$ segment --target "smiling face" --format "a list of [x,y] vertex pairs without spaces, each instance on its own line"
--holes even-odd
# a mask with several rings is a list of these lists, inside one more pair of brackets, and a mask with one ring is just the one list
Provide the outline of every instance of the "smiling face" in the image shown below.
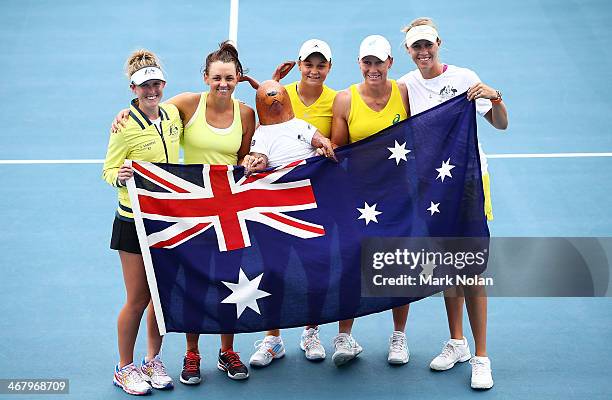
[[359,60],[359,64],[365,83],[375,85],[386,84],[388,72],[393,62],[392,58],[388,56],[387,60],[383,61],[376,57],[371,55],[368,55]]
[[216,61],[210,64],[208,71],[204,76],[204,81],[210,88],[210,94],[214,96],[230,98],[238,82],[238,74],[236,70],[236,65],[232,62],[227,63],[220,61]]
[[165,86],[165,82],[161,80],[153,79],[155,80],[149,80],[144,82],[140,85],[131,85],[132,90],[138,99],[138,104],[141,109],[146,109],[150,110],[156,108],[159,104],[163,96],[163,89]]
[[295,117],[288,94],[285,88],[279,82],[272,80],[262,82],[256,92],[256,107],[260,124],[263,125],[273,125],[288,121]]
[[304,60],[298,61],[298,67],[301,73],[301,83],[303,84],[317,86],[322,86],[331,68],[331,63],[326,60],[320,53],[313,53]]
[[419,70],[424,71],[429,71],[438,66],[439,62],[438,56],[439,44],[438,42],[431,42],[427,40],[418,40],[408,47],[408,51],[414,63],[415,63]]

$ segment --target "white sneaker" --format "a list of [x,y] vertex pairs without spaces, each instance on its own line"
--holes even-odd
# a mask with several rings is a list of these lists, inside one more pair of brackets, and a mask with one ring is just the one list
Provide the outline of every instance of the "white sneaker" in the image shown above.
[[285,348],[281,337],[272,336],[268,335],[263,340],[259,340],[255,342],[254,346],[257,350],[251,355],[249,362],[251,366],[264,367],[271,363],[273,359],[282,358],[285,354]]
[[301,336],[300,344],[300,348],[305,352],[305,356],[308,360],[315,361],[325,359],[326,355],[325,350],[320,341],[319,336],[319,328],[317,327],[315,328],[305,328]]
[[113,384],[119,387],[129,394],[136,395],[145,395],[151,393],[151,386],[144,379],[139,369],[132,363],[131,363],[120,369],[118,364],[116,365],[113,380]]
[[490,361],[488,357],[479,357],[475,356],[471,358],[470,363],[472,365],[471,386],[474,389],[489,389],[493,386],[494,382],[493,382],[491,366]]
[[431,361],[430,366],[431,369],[441,371],[447,370],[453,367],[458,362],[463,362],[468,361],[471,357],[469,346],[465,337],[461,340],[455,339],[451,339],[445,343],[441,353]]
[[358,355],[362,352],[362,348],[351,335],[344,333],[340,333],[334,338],[333,342],[335,350],[332,359],[335,365],[338,366],[342,365],[354,359]]
[[146,359],[143,358],[141,368],[142,375],[144,380],[148,382],[153,388],[158,389],[173,389],[173,382],[171,377],[167,374],[166,369],[158,354],[154,358],[146,362]]
[[389,339],[389,344],[388,363],[393,364],[406,364],[409,360],[409,353],[406,336],[404,332],[394,331],[392,335]]

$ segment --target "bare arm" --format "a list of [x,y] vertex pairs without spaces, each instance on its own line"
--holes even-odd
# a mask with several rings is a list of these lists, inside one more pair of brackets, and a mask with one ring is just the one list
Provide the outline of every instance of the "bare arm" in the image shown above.
[[333,101],[332,112],[331,141],[335,146],[342,146],[348,144],[349,142],[348,116],[350,112],[351,96],[348,89],[338,93]]
[[508,119],[507,110],[503,101],[498,104],[492,104],[492,109],[485,114],[485,118],[491,125],[497,129],[503,130],[507,129],[508,125]]
[[238,151],[237,156],[239,165],[241,164],[245,156],[249,153],[251,142],[255,128],[255,113],[253,109],[244,103],[240,103],[240,109],[242,128],[242,138],[241,145]]
[[186,93],[181,93],[171,98],[165,102],[176,106],[179,112],[182,121],[184,126],[190,121],[194,114],[197,108],[200,99],[201,93],[184,92]]
[[406,84],[403,82],[398,82],[398,87],[407,115],[407,117],[410,117],[411,115],[410,111],[409,98],[408,90]]
[[[497,129],[504,130],[508,127],[508,119],[507,110],[503,102],[496,104],[492,102],[492,109],[485,114],[485,118],[491,125]],[[492,100],[498,98],[498,94],[496,90],[482,83],[478,83],[469,88],[467,95],[468,100],[474,100],[480,98],[484,98]]]

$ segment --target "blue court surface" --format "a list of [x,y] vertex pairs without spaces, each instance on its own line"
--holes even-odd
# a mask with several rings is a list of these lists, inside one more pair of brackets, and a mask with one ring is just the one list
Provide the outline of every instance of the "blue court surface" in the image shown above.
[[[112,372],[117,359],[116,318],[125,296],[118,255],[108,247],[116,199],[115,191],[100,179],[111,118],[132,99],[122,67],[130,52],[144,46],[160,55],[167,73],[166,98],[183,91],[204,91],[200,70],[205,56],[228,37],[230,1],[152,1],[146,2],[5,0],[0,3],[0,89],[6,121],[0,134],[0,174],[3,180],[0,212],[0,379],[39,378],[69,378],[70,393],[49,398],[124,399],[128,396],[112,385]],[[263,81],[281,60],[295,59],[302,41],[316,36],[329,42],[333,51],[333,67],[326,84],[340,90],[362,79],[356,62],[359,43],[368,34],[382,34],[392,42],[395,60],[390,75],[395,79],[415,67],[401,46],[401,27],[424,14],[435,19],[442,37],[442,61],[474,69],[485,83],[502,91],[509,110],[510,128],[501,134],[479,119],[479,138],[490,158],[495,219],[490,225],[492,236],[612,236],[611,200],[612,142],[609,119],[612,108],[612,3],[606,0],[553,0],[494,2],[479,0],[451,1],[240,1],[237,39],[241,58],[251,75]],[[412,304],[407,331],[411,356],[409,364],[395,369],[386,363],[388,337],[392,330],[390,311],[358,319],[353,333],[365,349],[357,361],[345,368],[336,368],[330,360],[335,324],[324,325],[321,333],[329,358],[318,365],[306,361],[298,347],[300,329],[284,332],[287,356],[263,370],[253,370],[247,382],[232,382],[215,368],[219,337],[210,334],[201,338],[203,383],[195,388],[178,383],[184,349],[184,335],[170,334],[164,339],[163,358],[177,386],[172,392],[154,392],[154,398],[205,399],[473,399],[612,399],[609,377],[612,366],[612,298],[490,298],[488,344],[495,382],[493,390],[478,393],[469,389],[470,367],[467,363],[438,374],[429,370],[429,361],[439,352],[448,333],[442,298],[434,297]],[[240,334],[234,347],[247,360],[261,334]],[[254,107],[254,91],[243,83],[235,95]],[[136,358],[145,354],[144,324],[136,347]],[[35,160],[85,160],[68,164],[41,162]],[[26,399],[32,396],[0,394],[0,398]],[[298,80],[298,72],[292,71],[285,81]],[[524,158],[525,154],[542,154],[549,157]],[[464,325],[467,338],[471,338],[467,317]],[[565,153],[589,153],[584,158]]]

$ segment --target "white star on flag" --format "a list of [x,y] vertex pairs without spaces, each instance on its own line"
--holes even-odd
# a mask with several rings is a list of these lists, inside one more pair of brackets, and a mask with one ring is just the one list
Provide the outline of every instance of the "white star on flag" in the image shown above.
[[450,157],[445,163],[443,160],[441,167],[436,169],[438,171],[438,175],[435,179],[441,178],[442,183],[447,175],[449,178],[453,178],[450,172],[455,166],[451,164],[450,163]]
[[236,304],[237,318],[238,319],[247,307],[261,315],[258,305],[257,300],[264,297],[270,296],[270,293],[257,289],[263,276],[263,273],[252,280],[249,279],[240,267],[238,283],[231,283],[223,281],[221,282],[225,285],[233,292],[220,303]]
[[391,153],[391,155],[387,158],[390,159],[395,159],[397,165],[399,165],[401,159],[402,160],[407,161],[406,155],[411,152],[411,150],[405,148],[406,144],[405,141],[401,146],[396,140],[395,143],[394,147],[388,147],[388,149]]
[[431,216],[435,215],[433,214],[436,213],[440,213],[438,207],[440,204],[441,203],[436,203],[430,202],[431,204],[429,208],[427,210],[431,212]]
[[369,206],[366,201],[366,203],[364,203],[364,208],[357,208],[357,210],[362,214],[357,218],[360,219],[364,219],[367,226],[369,222],[373,221],[377,223],[378,223],[377,219],[377,215],[379,215],[383,213],[381,212],[376,210],[377,203],[373,204],[375,205]]
[[426,277],[426,278],[433,275],[433,270],[438,266],[433,263],[429,261],[427,263],[423,264],[421,264],[422,270],[420,274],[418,274]]

